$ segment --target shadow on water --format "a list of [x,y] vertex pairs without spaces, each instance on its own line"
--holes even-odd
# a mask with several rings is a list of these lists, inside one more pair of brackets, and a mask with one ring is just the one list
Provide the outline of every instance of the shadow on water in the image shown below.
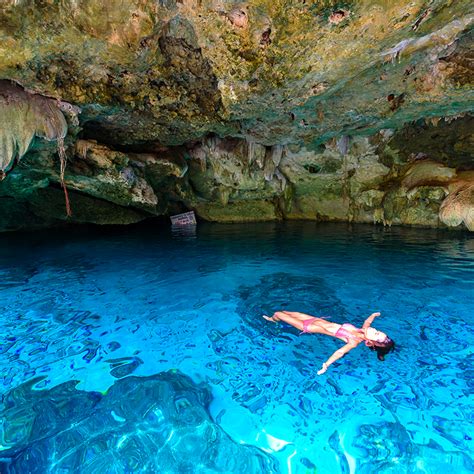
[[[319,317],[332,317],[336,314],[340,319],[345,317],[344,307],[334,292],[325,282],[324,278],[304,275],[300,276],[283,272],[279,272],[261,277],[257,285],[246,286],[242,285],[238,291],[240,302],[237,310],[246,324],[260,328],[262,324],[261,318],[263,314],[271,315],[276,311],[280,310],[297,311],[315,315]],[[273,327],[270,323],[265,327]]]

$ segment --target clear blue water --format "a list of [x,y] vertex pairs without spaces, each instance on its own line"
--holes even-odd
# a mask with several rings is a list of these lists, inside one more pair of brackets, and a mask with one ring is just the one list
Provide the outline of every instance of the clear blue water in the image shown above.
[[[201,225],[196,235],[174,234],[168,229],[140,227],[124,232],[58,231],[0,236],[0,291],[1,345],[0,466],[3,473],[39,472],[164,472],[421,473],[465,473],[474,471],[472,446],[473,332],[474,238],[467,234],[426,230],[386,229],[376,227],[298,223],[237,226]],[[373,353],[361,345],[319,378],[315,372],[341,342],[323,335],[299,335],[297,329],[264,321],[260,315],[280,309],[294,310],[332,317],[332,321],[359,324],[373,311],[383,312],[376,325],[397,342],[397,350],[380,363]]]

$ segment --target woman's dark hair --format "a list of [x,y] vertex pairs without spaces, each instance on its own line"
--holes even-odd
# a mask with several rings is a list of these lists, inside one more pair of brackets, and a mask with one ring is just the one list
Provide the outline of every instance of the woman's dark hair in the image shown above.
[[378,343],[378,342],[371,346],[369,346],[370,349],[377,352],[377,356],[378,360],[383,361],[385,360],[385,355],[394,350],[395,349],[395,345],[394,341],[387,337],[384,342],[380,343]]

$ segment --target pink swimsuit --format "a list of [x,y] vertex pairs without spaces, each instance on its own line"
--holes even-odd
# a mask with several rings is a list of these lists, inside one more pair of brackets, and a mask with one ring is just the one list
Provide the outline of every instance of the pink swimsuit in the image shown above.
[[343,340],[347,343],[352,342],[360,342],[360,338],[352,334],[348,329],[357,330],[357,328],[351,324],[347,323],[343,323],[339,328],[335,334],[335,337],[337,337]]
[[318,318],[317,317],[313,317],[309,319],[305,320],[303,320],[303,329],[301,333],[299,334],[308,333],[309,333],[308,328],[308,327],[314,320],[319,319],[328,319],[328,317],[323,316]]
[[[347,343],[352,342],[359,342],[363,339],[356,336],[349,331],[349,329],[353,330],[357,330],[356,327],[349,323],[342,324],[334,335],[334,336],[343,340]],[[301,334],[309,332],[308,327],[315,319],[326,319],[326,317],[318,318],[312,317],[314,318],[308,319],[303,321],[303,330]]]

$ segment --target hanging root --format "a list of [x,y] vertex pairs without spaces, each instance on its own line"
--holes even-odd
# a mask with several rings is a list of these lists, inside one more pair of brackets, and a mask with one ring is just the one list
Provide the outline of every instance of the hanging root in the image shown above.
[[65,200],[65,204],[67,217],[71,217],[72,215],[68,193],[67,186],[66,186],[64,178],[67,161],[64,144],[64,138],[58,137],[57,141],[58,145],[58,152],[60,160],[60,178],[61,186],[64,192]]

